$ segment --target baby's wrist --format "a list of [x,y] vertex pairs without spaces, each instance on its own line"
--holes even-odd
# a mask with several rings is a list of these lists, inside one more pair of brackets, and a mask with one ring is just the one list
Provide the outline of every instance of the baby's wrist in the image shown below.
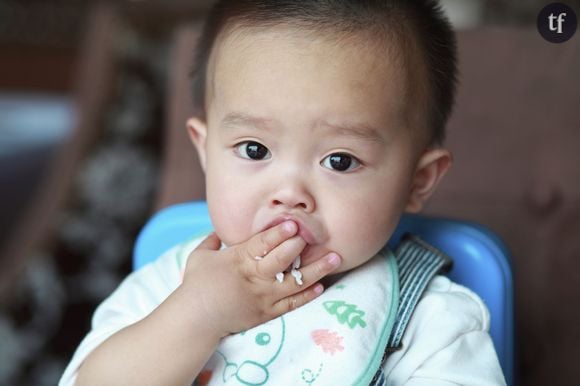
[[208,340],[218,342],[225,336],[228,335],[228,331],[222,331],[219,323],[217,323],[207,310],[207,305],[204,304],[203,297],[198,294],[192,296],[191,294],[196,292],[189,291],[182,285],[176,289],[173,295],[180,305],[176,311],[175,317],[183,318],[190,327],[196,331],[195,335],[203,334]]

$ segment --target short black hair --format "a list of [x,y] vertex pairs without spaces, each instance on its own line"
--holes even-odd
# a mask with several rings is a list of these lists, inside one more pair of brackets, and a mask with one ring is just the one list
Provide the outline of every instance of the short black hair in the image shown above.
[[308,29],[312,31],[350,33],[366,31],[380,31],[388,33],[399,41],[399,49],[405,49],[408,45],[402,42],[411,42],[417,47],[426,72],[427,82],[427,124],[431,129],[431,143],[441,144],[445,136],[445,126],[454,104],[457,79],[457,51],[455,34],[437,0],[218,0],[208,14],[197,44],[192,72],[194,109],[201,117],[205,118],[205,102],[207,68],[212,49],[220,33],[228,28],[241,27],[273,27],[281,25]]

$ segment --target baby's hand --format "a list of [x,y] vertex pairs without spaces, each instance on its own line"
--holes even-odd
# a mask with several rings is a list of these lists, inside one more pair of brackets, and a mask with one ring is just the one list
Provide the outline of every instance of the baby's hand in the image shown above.
[[276,274],[287,269],[306,246],[306,242],[297,234],[298,226],[294,221],[287,221],[254,236],[245,242],[219,251],[221,242],[215,233],[210,234],[189,256],[181,289],[186,291],[199,303],[195,310],[200,308],[206,313],[208,326],[221,336],[242,331],[268,321],[301,306],[317,297],[324,290],[318,281],[336,269],[340,264],[340,258],[330,258],[337,253],[330,253],[301,268],[303,286],[299,286],[294,279],[289,277],[281,283],[276,280]]

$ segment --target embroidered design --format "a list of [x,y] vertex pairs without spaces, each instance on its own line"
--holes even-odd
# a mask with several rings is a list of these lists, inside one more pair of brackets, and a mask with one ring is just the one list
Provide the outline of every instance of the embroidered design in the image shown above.
[[365,312],[357,308],[357,306],[353,304],[348,304],[344,301],[340,300],[334,301],[327,301],[323,303],[324,308],[332,315],[336,316],[339,323],[342,324],[347,324],[349,328],[353,329],[358,326],[365,328],[367,324],[366,323],[363,318],[364,318]]
[[341,290],[346,288],[346,285],[344,284],[339,284],[335,286],[336,289],[340,289]]
[[342,346],[343,337],[336,332],[325,329],[318,329],[311,332],[311,336],[314,341],[316,345],[320,346],[324,352],[333,355],[337,352],[342,352],[344,349],[343,344]]
[[[284,344],[285,334],[285,322],[282,316],[256,328],[245,331],[237,335],[230,336],[228,341],[224,341],[224,346],[230,343],[234,347],[239,347],[240,343],[246,346],[250,349],[244,351],[248,357],[238,359],[227,356],[219,350],[215,352],[224,360],[224,365],[222,373],[222,378],[224,383],[232,382],[248,386],[257,386],[264,385],[268,380],[270,375],[267,367],[277,359]],[[233,352],[235,356],[235,351],[224,349],[227,352]]]
[[323,363],[320,363],[318,371],[317,371],[315,375],[314,372],[310,369],[304,369],[301,374],[302,379],[306,384],[310,385],[316,381],[321,372],[323,367]]

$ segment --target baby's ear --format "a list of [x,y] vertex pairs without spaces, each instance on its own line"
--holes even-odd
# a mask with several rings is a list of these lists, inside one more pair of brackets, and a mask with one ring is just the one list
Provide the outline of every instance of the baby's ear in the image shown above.
[[441,148],[432,148],[424,151],[417,164],[413,178],[411,190],[405,211],[407,212],[414,213],[421,211],[424,205],[427,200],[435,190],[444,175],[452,164],[452,155],[448,150]]
[[205,122],[200,119],[196,117],[192,117],[187,120],[187,129],[190,139],[197,151],[200,163],[203,171],[205,172],[206,168],[206,148],[207,130],[207,126]]

